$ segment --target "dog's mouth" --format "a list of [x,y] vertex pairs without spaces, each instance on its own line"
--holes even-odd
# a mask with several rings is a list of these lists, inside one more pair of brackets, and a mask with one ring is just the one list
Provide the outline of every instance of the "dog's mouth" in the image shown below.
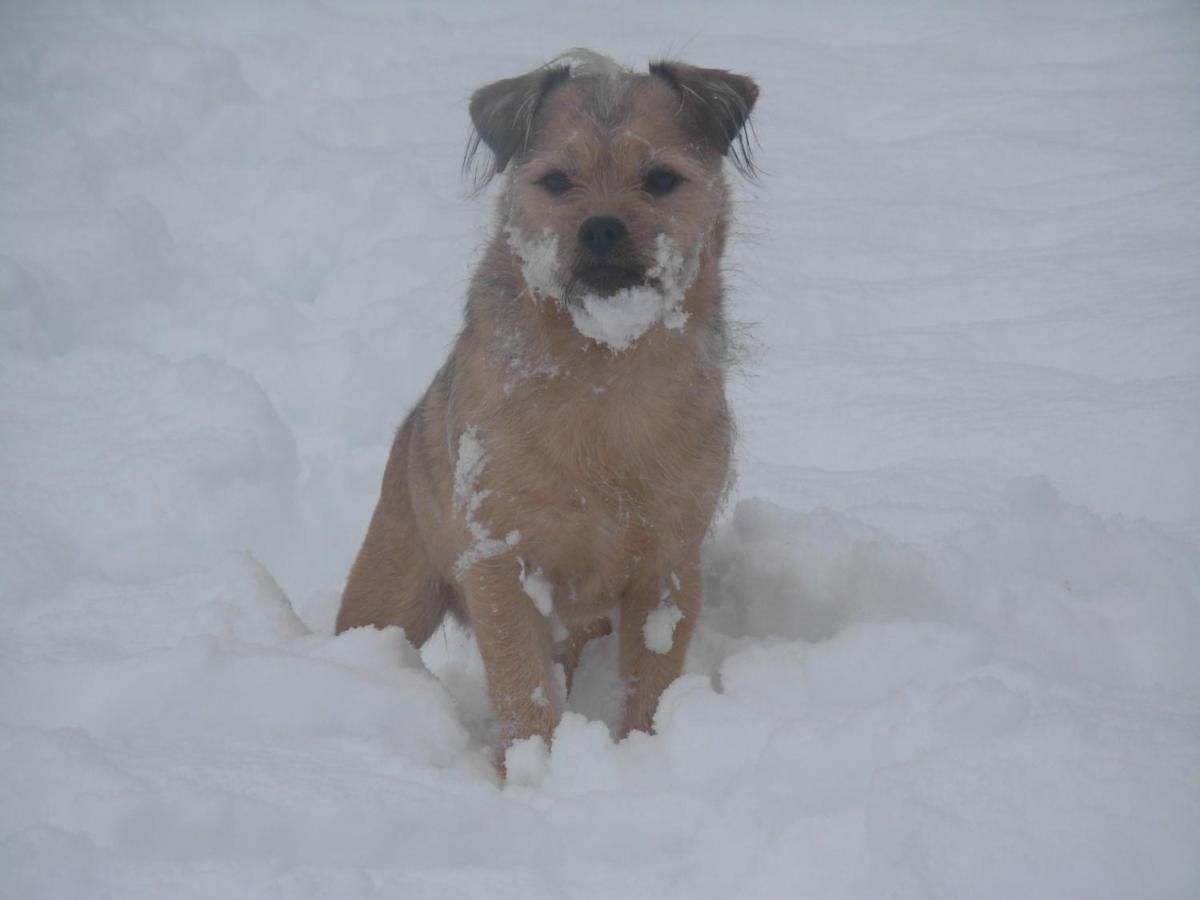
[[623,289],[641,285],[645,280],[644,270],[627,266],[612,264],[595,264],[578,269],[576,273],[576,281],[588,291],[605,296],[613,294]]

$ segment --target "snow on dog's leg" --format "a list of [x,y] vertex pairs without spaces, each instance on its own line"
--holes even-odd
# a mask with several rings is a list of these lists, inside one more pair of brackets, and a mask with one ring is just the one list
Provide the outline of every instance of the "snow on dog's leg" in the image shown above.
[[684,564],[649,567],[634,580],[622,602],[619,630],[620,674],[626,682],[629,693],[621,737],[634,730],[650,732],[659,699],[664,689],[681,674],[686,651],[701,605],[701,581],[697,559]]

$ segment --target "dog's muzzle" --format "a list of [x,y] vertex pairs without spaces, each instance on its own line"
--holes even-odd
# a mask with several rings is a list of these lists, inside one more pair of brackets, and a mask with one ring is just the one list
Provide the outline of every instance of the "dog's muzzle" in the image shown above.
[[644,270],[613,264],[605,263],[581,266],[577,271],[576,280],[590,291],[604,295],[615,293],[623,289],[644,284]]
[[644,283],[645,271],[631,251],[631,243],[627,226],[616,216],[591,216],[581,224],[577,235],[580,257],[575,267],[574,279],[589,292],[607,295]]

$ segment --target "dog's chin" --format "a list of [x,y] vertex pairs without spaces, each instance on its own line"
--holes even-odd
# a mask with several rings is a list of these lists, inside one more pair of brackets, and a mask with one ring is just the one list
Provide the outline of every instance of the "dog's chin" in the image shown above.
[[572,293],[580,295],[596,295],[602,297],[610,297],[625,289],[646,285],[645,275],[643,271],[615,265],[596,265],[577,271],[573,280],[575,289]]

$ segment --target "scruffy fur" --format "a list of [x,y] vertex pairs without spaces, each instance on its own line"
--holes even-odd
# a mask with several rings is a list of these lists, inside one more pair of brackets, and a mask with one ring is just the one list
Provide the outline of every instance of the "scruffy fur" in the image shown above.
[[[471,625],[479,643],[503,745],[533,734],[550,739],[584,643],[616,627],[627,697],[622,733],[650,729],[661,692],[679,673],[701,603],[700,546],[729,480],[732,430],[725,394],[726,339],[720,266],[730,208],[723,159],[752,172],[744,128],[758,90],[744,75],[661,62],[638,74],[588,51],[576,51],[536,71],[480,88],[471,100],[475,150],[485,146],[505,179],[495,232],[469,288],[463,329],[446,363],[398,431],[384,475],[381,496],[343,595],[336,628],[400,625],[414,644],[423,645],[448,611]],[[623,347],[583,335],[575,317],[588,294],[598,303],[622,301],[617,287],[588,284],[589,253],[581,226],[599,216],[618,220],[627,231],[614,258],[653,290],[667,282],[661,248],[675,249],[682,260],[679,306]],[[647,178],[664,168],[682,180],[659,196]],[[557,194],[550,173],[563,173],[571,187]]]

